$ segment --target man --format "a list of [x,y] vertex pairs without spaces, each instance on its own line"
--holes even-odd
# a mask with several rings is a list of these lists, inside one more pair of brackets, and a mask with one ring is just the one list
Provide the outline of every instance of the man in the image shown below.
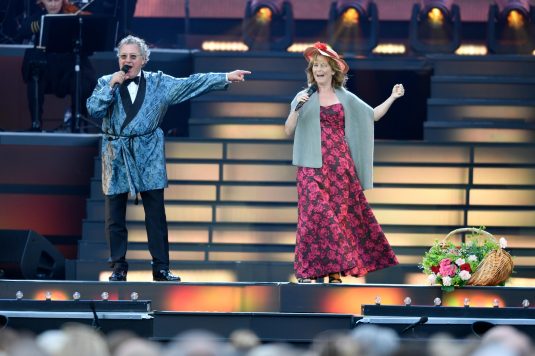
[[96,119],[103,119],[102,128],[102,181],[105,198],[105,233],[110,245],[110,261],[113,271],[109,281],[126,281],[128,268],[128,264],[125,257],[127,249],[126,208],[129,193],[137,198],[137,192],[141,195],[146,217],[145,222],[147,231],[149,248],[152,257],[153,281],[180,281],[180,278],[169,271],[169,254],[168,233],[164,203],[164,189],[167,185],[166,165],[164,149],[164,135],[159,126],[169,105],[176,104],[212,90],[226,89],[229,82],[241,82],[249,71],[237,70],[227,73],[216,73],[194,74],[187,78],[175,78],[160,72],[146,72],[141,69],[148,62],[150,52],[144,40],[133,36],[126,36],[118,45],[118,65],[123,70],[100,78],[92,95],[87,101],[88,112]]

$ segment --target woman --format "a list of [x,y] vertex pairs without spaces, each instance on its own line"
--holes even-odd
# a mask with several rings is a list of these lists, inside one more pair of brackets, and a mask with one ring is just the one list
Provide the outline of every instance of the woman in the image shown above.
[[346,74],[349,68],[346,62],[329,46],[319,42],[305,50],[304,55],[309,63],[306,72],[310,88],[317,86],[317,93],[303,91],[297,94],[291,104],[291,111],[285,123],[285,133],[290,136],[294,135],[293,164],[297,166],[298,222],[294,266],[299,283],[309,283],[318,278],[329,277],[329,283],[341,283],[341,275],[362,276],[372,271],[396,265],[398,262],[362,191],[372,188],[373,150],[373,123],[384,116],[394,101],[405,94],[402,84],[395,85],[389,98],[380,105],[373,109],[345,88]]

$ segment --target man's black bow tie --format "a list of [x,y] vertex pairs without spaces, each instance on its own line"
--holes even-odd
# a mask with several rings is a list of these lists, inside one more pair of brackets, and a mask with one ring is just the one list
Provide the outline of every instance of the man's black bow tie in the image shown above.
[[140,76],[136,76],[136,77],[132,79],[128,79],[123,82],[125,86],[127,86],[131,83],[133,82],[137,85],[139,85],[140,80]]

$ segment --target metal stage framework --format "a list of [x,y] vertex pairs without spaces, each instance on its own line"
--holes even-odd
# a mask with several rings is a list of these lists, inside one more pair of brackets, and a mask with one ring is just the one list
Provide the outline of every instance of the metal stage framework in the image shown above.
[[345,284],[341,285],[278,283],[185,283],[58,281],[0,280],[0,314],[6,317],[6,326],[18,329],[27,329],[37,332],[60,327],[63,323],[75,321],[95,326],[105,332],[121,329],[131,330],[142,336],[166,342],[182,332],[193,329],[205,329],[226,338],[236,329],[248,329],[254,331],[264,342],[277,341],[306,344],[322,332],[330,330],[350,330],[365,324],[375,324],[392,328],[404,338],[423,338],[438,332],[447,332],[459,339],[480,334],[493,325],[512,325],[529,335],[535,336],[535,309],[529,306],[529,299],[533,299],[535,288],[503,287],[465,287],[446,294],[438,287],[401,285]]

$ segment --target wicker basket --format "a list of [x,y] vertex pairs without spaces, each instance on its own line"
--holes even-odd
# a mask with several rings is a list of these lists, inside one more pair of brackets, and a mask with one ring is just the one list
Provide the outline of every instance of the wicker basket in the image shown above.
[[[514,266],[511,255],[503,249],[500,249],[492,251],[481,261],[476,270],[466,284],[468,285],[481,286],[495,286],[503,283],[511,276]],[[444,239],[444,243],[452,236],[458,233],[469,232],[487,236],[496,240],[494,236],[487,231],[476,228],[462,228],[451,231]]]

